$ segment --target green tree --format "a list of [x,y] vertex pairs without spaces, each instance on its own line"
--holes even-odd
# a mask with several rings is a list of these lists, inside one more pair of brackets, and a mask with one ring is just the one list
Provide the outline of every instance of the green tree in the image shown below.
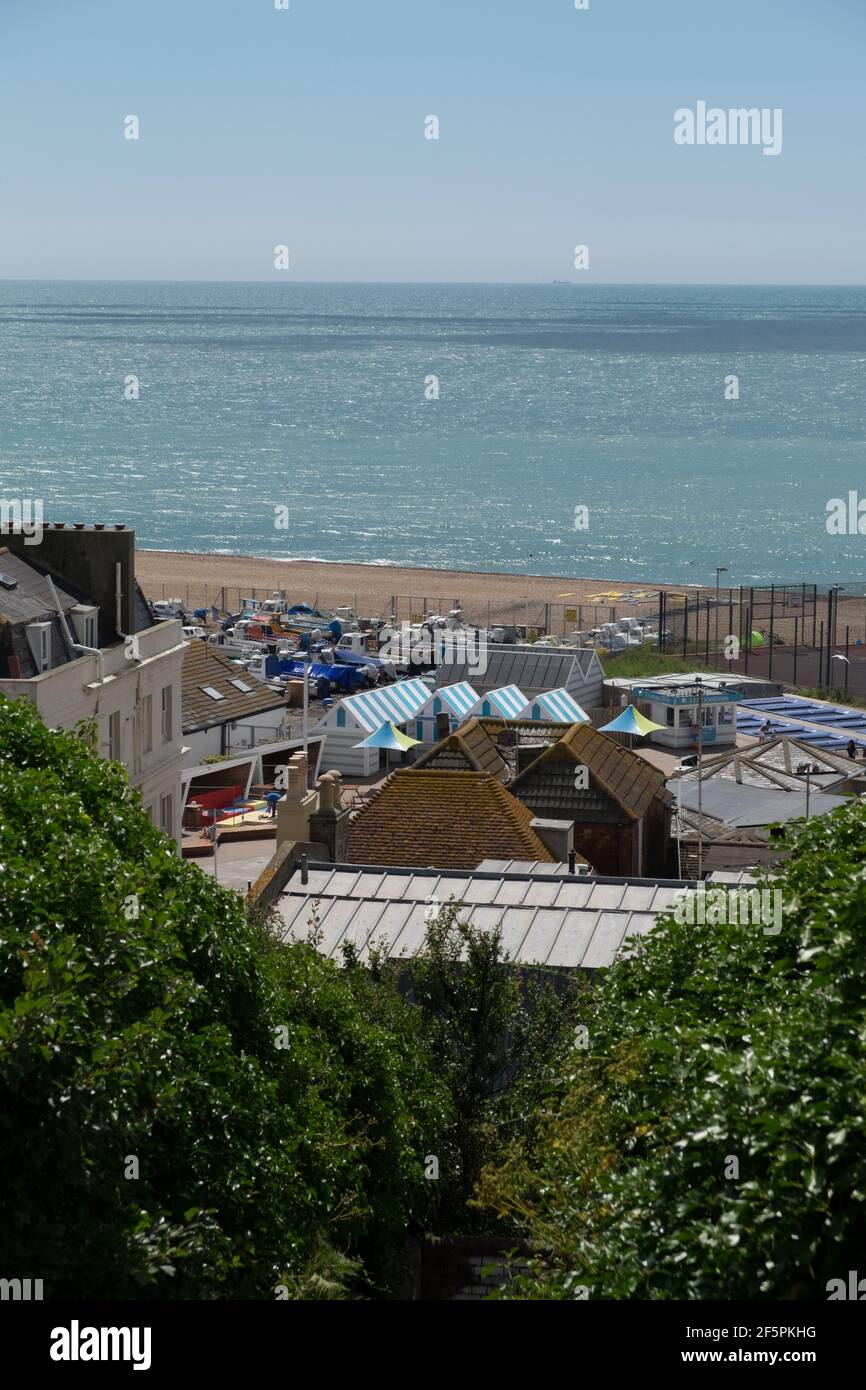
[[454,1116],[451,1149],[446,1161],[440,1161],[439,1220],[450,1230],[490,1225],[490,1216],[469,1209],[483,1167],[518,1134],[528,1136],[539,1125],[538,1102],[574,1040],[582,996],[579,982],[536,971],[520,971],[504,950],[500,928],[478,930],[461,919],[460,908],[450,903],[428,923],[424,949],[407,967],[407,991],[422,1019],[422,1030],[439,1074],[447,1085]]
[[862,1142],[866,1112],[866,872],[866,805],[859,801],[789,832],[790,857],[773,885],[783,893],[782,933],[766,934],[760,925],[690,926],[665,918],[633,954],[615,964],[589,1003],[589,1050],[575,1050],[548,1095],[540,1135],[515,1142],[505,1163],[492,1165],[484,1174],[481,1196],[493,1212],[511,1217],[547,1251],[532,1277],[511,1291],[516,1297],[573,1298],[581,1285],[593,1297],[621,1299],[826,1299],[828,1281],[863,1265],[866,1158]]
[[422,1157],[449,1123],[449,1098],[419,1039],[418,1022],[392,993],[382,993],[371,1008],[368,989],[304,944],[288,948],[245,914],[241,900],[177,858],[171,843],[151,826],[119,765],[99,760],[80,737],[46,730],[29,704],[0,699],[0,1145],[4,1176],[0,1239],[4,1270],[43,1279],[56,1297],[270,1298],[281,1283],[295,1297],[310,1297],[347,1279],[358,1289],[360,1262],[378,1289],[392,1268],[387,1258],[430,1204]]

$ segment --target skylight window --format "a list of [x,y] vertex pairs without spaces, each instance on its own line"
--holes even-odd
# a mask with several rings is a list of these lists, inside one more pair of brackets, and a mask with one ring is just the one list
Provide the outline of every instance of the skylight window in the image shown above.
[[212,686],[201,686],[202,691],[215,701],[221,701],[225,699],[224,695]]
[[251,693],[253,688],[248,685],[240,679],[230,679],[229,683],[243,693]]

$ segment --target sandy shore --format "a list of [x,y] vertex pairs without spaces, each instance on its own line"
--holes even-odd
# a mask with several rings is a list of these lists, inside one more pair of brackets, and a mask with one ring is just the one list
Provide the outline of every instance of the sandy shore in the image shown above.
[[[564,610],[588,605],[587,622],[596,608],[603,621],[609,603],[591,604],[590,600],[607,591],[622,593],[653,590],[653,586],[583,578],[566,579],[558,576],[507,574],[304,561],[283,562],[253,557],[208,555],[140,550],[136,551],[136,576],[150,599],[181,597],[192,609],[219,601],[224,587],[226,606],[236,612],[241,598],[254,592],[260,599],[279,589],[294,601],[303,601],[328,609],[350,604],[364,616],[386,616],[392,611],[392,600],[397,596],[400,619],[430,609],[447,612],[459,599],[469,618],[480,623],[487,618],[488,604],[493,621],[541,623],[544,605],[553,605],[555,615],[564,618]],[[657,606],[657,600],[651,599],[639,609],[627,604],[624,612],[645,612]]]
[[[393,567],[336,562],[278,561],[254,557],[136,550],[136,574],[149,599],[180,597],[190,610],[222,603],[231,612],[239,612],[244,597],[263,599],[280,590],[293,602],[306,602],[329,611],[348,604],[362,617],[395,617],[399,622],[433,611],[446,614],[459,600],[469,621],[481,627],[506,624],[545,630],[561,636],[578,628],[594,627],[609,619],[636,616],[653,620],[658,611],[658,590],[662,587],[682,596],[684,586],[555,576],[459,571],[448,569]],[[774,630],[781,641],[792,643],[795,634],[794,619],[799,616],[800,642],[814,633],[816,646],[827,614],[826,599],[819,595],[813,623],[810,610],[805,625],[799,609],[774,610]],[[862,656],[865,648],[853,651],[856,639],[866,643],[866,600],[842,594],[837,621],[837,642],[842,649],[849,624],[852,654]],[[767,635],[770,610],[765,602],[753,616],[753,626]],[[626,603],[625,595],[639,592],[647,596],[641,603]],[[737,605],[740,597],[735,589],[732,602]],[[675,599],[672,614],[683,602]],[[705,588],[702,602],[713,592]],[[705,633],[705,616],[698,627]],[[692,618],[691,636],[697,636]]]

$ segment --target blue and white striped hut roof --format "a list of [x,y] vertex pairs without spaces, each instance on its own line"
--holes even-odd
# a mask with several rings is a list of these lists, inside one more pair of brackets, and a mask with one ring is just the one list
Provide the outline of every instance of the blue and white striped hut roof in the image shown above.
[[448,686],[440,687],[432,693],[431,700],[438,699],[451,710],[453,714],[462,719],[466,717],[471,709],[475,707],[479,700],[479,696],[469,682],[460,682]]
[[560,688],[537,695],[532,701],[533,710],[538,705],[549,720],[556,722],[578,723],[589,722],[589,717],[568,691],[564,688]]
[[344,698],[342,704],[369,733],[375,732],[383,723],[392,722],[399,724],[414,717],[430,697],[430,690],[420,678],[405,679],[390,686],[363,692]]
[[503,718],[518,718],[525,712],[528,703],[527,699],[516,685],[509,685],[492,690],[482,697],[484,703],[489,703]]

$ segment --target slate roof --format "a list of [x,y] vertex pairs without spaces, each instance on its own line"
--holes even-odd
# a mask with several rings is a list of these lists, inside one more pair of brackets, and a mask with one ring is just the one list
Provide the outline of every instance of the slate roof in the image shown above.
[[[196,638],[186,644],[182,672],[182,727],[185,734],[222,724],[244,721],[257,714],[285,706],[285,692],[272,689],[249,675],[211,644]],[[224,698],[218,702],[205,693],[203,686],[215,688]],[[248,694],[231,685],[231,680],[239,680],[252,688]]]
[[510,794],[495,777],[479,772],[429,770],[412,768],[393,772],[367,804],[354,817],[349,827],[348,854],[349,862],[443,868],[474,868],[483,858],[491,856],[553,862],[553,856],[530,825],[534,814]]
[[732,862],[743,864],[745,855],[747,862],[755,865],[776,860],[779,851],[771,845],[768,832],[761,828],[748,828],[731,826],[707,815],[698,816],[697,812],[683,806],[680,811],[681,832],[680,841],[681,871],[689,877],[698,877],[698,832],[700,828],[702,844],[700,859],[703,870]]
[[[666,790],[663,773],[637,754],[586,724],[571,726],[565,734],[545,749],[511,783],[512,792],[533,807],[558,807],[568,812],[568,818],[618,819],[609,807],[611,801],[631,820],[639,820],[647,811],[655,798],[667,803],[671,798]],[[574,767],[585,764],[589,771],[590,786],[584,790],[575,788]]]
[[504,783],[510,778],[510,769],[498,750],[492,737],[479,720],[471,719],[454,733],[439,742],[415,760],[414,769],[426,768],[444,770],[485,772]]
[[464,905],[459,917],[479,929],[501,926],[504,948],[518,963],[593,970],[610,966],[630,935],[639,937],[651,930],[660,914],[671,910],[677,895],[697,884],[663,879],[594,878],[563,875],[559,864],[540,865],[535,873],[474,870],[470,872],[408,869],[312,863],[306,886],[296,871],[277,903],[284,940],[305,940],[314,907],[321,932],[318,950],[339,960],[341,945],[352,942],[364,960],[373,944],[384,947],[392,958],[415,956],[423,946],[427,913],[451,901]]
[[[10,551],[5,547],[0,547],[0,575],[16,584],[10,589],[0,582],[0,678],[14,678],[9,668],[9,655],[18,657],[21,679],[31,679],[39,673],[23,628],[31,622],[51,621],[51,665],[52,669],[78,658],[80,654],[68,643],[46,585],[44,571],[37,565]],[[90,602],[82,592],[73,593],[55,582],[55,590],[65,614],[76,604]]]

